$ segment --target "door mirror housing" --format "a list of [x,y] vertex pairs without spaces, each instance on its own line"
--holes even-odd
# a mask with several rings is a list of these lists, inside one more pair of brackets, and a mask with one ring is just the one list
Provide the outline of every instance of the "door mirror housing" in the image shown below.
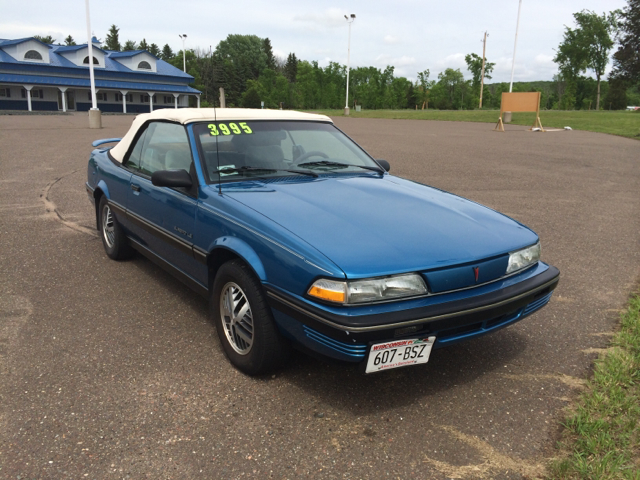
[[177,187],[192,188],[192,180],[190,174],[184,169],[179,170],[160,170],[153,173],[151,177],[152,184],[155,186],[164,187]]
[[378,159],[376,160],[379,165],[384,168],[385,171],[389,172],[390,170],[390,165],[388,161],[382,159]]

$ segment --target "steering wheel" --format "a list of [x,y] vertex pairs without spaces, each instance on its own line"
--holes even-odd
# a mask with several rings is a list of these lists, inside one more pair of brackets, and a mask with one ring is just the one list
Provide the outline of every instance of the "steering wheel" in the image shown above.
[[293,165],[298,165],[303,161],[311,157],[315,156],[319,156],[325,158],[330,158],[324,152],[318,151],[310,151],[301,155],[293,161]]

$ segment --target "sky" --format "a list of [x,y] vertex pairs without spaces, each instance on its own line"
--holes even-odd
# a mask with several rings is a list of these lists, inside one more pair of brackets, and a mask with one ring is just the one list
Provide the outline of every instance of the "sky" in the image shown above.
[[[266,1],[252,0],[148,0],[99,2],[91,0],[91,27],[94,34],[103,41],[111,24],[119,26],[121,45],[128,39],[171,46],[174,51],[183,49],[179,34],[187,34],[186,48],[212,49],[229,34],[252,34],[270,38],[275,55],[286,57],[292,51],[300,59],[319,62],[323,67],[331,61],[347,64],[348,27],[344,14],[356,14],[351,33],[351,66],[373,66],[383,69],[388,65],[394,65],[396,75],[415,80],[417,72],[429,69],[433,80],[446,68],[458,68],[470,79],[463,57],[471,52],[482,56],[483,32],[488,31],[486,59],[496,64],[490,82],[506,82],[510,81],[519,0],[496,0],[489,2],[462,0],[431,1],[427,0],[345,0],[341,1],[277,0]],[[584,9],[592,10],[599,14],[627,6],[626,0],[522,0],[522,6],[515,63],[514,81],[551,80],[558,68],[553,62],[555,49],[562,40],[565,26],[574,26],[572,14]],[[84,1],[78,0],[56,3],[40,0],[29,0],[28,5],[12,0],[0,0],[0,38],[13,39],[37,35],[52,35],[60,44],[70,33],[78,43],[85,43],[87,36]]]

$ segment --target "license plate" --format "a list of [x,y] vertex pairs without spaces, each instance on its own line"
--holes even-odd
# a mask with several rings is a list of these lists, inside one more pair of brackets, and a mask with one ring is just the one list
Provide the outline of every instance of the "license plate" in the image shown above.
[[429,337],[399,340],[372,345],[369,354],[366,369],[366,373],[371,373],[400,367],[427,363],[429,358],[430,353],[436,338],[434,335]]

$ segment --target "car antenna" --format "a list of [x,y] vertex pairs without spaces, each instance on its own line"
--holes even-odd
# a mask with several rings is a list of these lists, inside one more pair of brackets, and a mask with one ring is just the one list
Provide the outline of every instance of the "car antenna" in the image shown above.
[[[222,195],[221,186],[221,180],[220,165],[219,158],[218,143],[218,139],[219,135],[216,135],[215,139],[216,145],[216,149],[217,169],[218,179],[219,195]],[[216,123],[216,131],[217,129],[217,110],[218,109],[214,108],[214,123]]]

